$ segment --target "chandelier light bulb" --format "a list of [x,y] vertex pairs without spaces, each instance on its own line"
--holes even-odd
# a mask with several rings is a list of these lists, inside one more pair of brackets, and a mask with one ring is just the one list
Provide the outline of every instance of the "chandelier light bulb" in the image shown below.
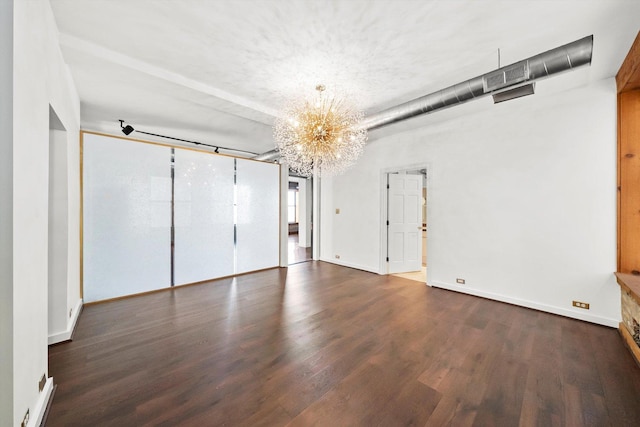
[[274,127],[274,137],[279,154],[294,172],[303,176],[311,176],[315,169],[321,176],[339,174],[354,164],[362,152],[367,139],[367,131],[360,126],[364,114],[345,100],[335,97],[323,97],[324,85],[316,85],[316,99],[304,99],[293,101],[286,106],[280,118],[276,119]]

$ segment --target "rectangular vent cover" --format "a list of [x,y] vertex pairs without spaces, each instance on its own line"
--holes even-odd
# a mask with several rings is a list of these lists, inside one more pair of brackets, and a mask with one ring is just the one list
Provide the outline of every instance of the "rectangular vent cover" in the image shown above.
[[492,94],[494,100],[494,104],[525,96],[534,94],[535,82],[520,86],[510,89],[503,90]]
[[506,87],[523,82],[529,79],[529,71],[528,62],[525,61],[508,66],[489,74],[485,75],[483,79],[483,84],[485,93],[494,91]]

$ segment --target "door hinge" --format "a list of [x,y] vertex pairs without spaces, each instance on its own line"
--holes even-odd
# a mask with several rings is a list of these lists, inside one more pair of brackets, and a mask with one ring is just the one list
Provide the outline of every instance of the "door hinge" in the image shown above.
[[388,226],[390,225],[389,220],[386,221],[386,222],[387,227]]
[[390,185],[388,183],[387,185],[387,189],[390,189]]
[[386,257],[386,262],[389,262],[389,257]]

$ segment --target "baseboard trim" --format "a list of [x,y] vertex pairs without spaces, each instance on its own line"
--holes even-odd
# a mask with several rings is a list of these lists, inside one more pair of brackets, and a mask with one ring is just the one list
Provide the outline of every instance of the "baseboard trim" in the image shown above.
[[571,318],[614,328],[618,328],[620,320],[586,313],[580,313],[567,309],[531,301],[488,292],[467,287],[457,286],[459,285],[429,280],[428,283],[430,286],[454,291],[520,306]]
[[41,427],[45,427],[47,422],[48,417],[50,412],[53,401],[55,398],[55,394],[57,389],[57,385],[55,384],[54,383],[53,388],[51,394],[48,400],[47,405],[44,412],[42,420],[40,424]]
[[160,288],[142,292],[118,296],[100,300],[88,301],[83,304],[89,306],[99,304],[107,303],[146,295],[168,291],[173,291],[183,287],[199,285],[241,276],[275,269],[284,268],[278,264],[274,266],[257,270],[249,271],[226,276],[203,280],[195,282],[190,282],[167,287]]
[[83,301],[81,297],[77,302],[72,312],[72,316],[69,320],[67,326],[67,330],[59,333],[52,334],[48,336],[48,345],[56,344],[67,341],[71,340],[77,324],[78,319],[83,307]]
[[377,274],[379,274],[378,270],[376,269],[372,269],[368,267],[356,264],[345,262],[339,260],[326,258],[327,257],[321,257],[320,260],[321,261],[342,266],[356,269]]
[[37,400],[36,404],[33,409],[29,418],[29,422],[27,423],[27,427],[37,427],[41,426],[43,419],[51,398],[53,394],[53,378],[49,377],[46,381],[45,385]]

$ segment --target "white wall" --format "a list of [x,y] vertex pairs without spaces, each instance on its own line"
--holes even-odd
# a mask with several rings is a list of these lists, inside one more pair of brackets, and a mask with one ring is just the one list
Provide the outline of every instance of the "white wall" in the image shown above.
[[[437,123],[370,143],[355,168],[343,175],[323,182],[322,259],[375,272],[380,272],[382,171],[417,164],[427,164],[428,221],[429,227],[428,284],[461,291],[616,327],[620,317],[619,292],[613,276],[616,266],[616,93],[614,79],[607,79],[580,88],[553,94],[537,95],[486,107],[480,113],[465,115],[465,106],[459,107],[460,115],[443,123]],[[590,303],[590,311],[572,308],[572,299]],[[456,285],[456,278],[465,278],[466,285]]]
[[13,418],[13,283],[13,264],[12,248],[13,244],[12,217],[12,199],[13,167],[12,163],[13,151],[13,32],[13,1],[0,1],[0,95],[0,152],[0,425],[11,425]]
[[49,160],[49,221],[48,228],[49,232],[48,251],[48,335],[61,333],[67,329],[67,287],[68,265],[67,261],[68,247],[68,217],[67,150],[66,131],[51,129],[50,133]]
[[[13,371],[12,410],[7,419],[0,420],[1,425],[19,425],[28,409],[30,413],[30,425],[37,423],[52,383],[49,379],[43,393],[39,393],[38,382],[43,374],[47,374],[48,304],[47,298],[48,256],[49,104],[54,108],[68,132],[70,152],[70,176],[77,176],[79,117],[79,100],[67,68],[63,61],[58,45],[57,31],[49,3],[45,0],[14,2],[13,111],[13,309],[13,338],[1,343],[12,347]],[[71,220],[69,224],[69,280],[75,280],[74,287],[78,289],[78,275],[71,272],[78,269],[79,252],[78,235],[79,184],[75,181],[69,188],[69,211]]]
[[79,179],[79,137],[77,131],[67,132],[54,110],[50,107],[50,141],[49,164],[50,168],[49,217],[49,261],[48,306],[49,332],[48,343],[51,344],[70,340],[82,307],[82,300],[80,296],[80,287],[79,254],[80,248],[79,225],[80,198]]

